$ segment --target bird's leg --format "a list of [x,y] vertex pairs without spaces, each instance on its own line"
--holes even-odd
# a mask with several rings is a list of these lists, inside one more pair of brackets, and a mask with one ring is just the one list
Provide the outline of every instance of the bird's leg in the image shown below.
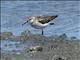
[[42,30],[42,36],[44,33],[43,28]]

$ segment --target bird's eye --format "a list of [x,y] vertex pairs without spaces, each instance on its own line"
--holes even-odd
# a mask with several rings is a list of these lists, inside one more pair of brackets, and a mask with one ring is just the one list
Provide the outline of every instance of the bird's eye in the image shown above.
[[30,20],[31,20],[31,18],[27,18]]
[[30,18],[29,20],[31,20]]

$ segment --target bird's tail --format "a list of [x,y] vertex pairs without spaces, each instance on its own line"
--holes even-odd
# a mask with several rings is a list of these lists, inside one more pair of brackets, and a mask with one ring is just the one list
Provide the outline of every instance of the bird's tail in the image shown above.
[[54,19],[59,16],[57,15],[53,16],[51,16],[51,19]]

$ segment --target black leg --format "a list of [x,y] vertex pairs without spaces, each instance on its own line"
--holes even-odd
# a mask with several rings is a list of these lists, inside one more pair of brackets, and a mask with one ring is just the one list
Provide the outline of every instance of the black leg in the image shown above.
[[44,33],[43,28],[42,30],[42,36]]

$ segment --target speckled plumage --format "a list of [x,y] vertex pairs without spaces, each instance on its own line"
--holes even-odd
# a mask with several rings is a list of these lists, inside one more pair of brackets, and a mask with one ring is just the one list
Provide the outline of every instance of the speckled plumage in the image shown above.
[[53,20],[57,17],[59,16],[56,15],[54,16],[30,16],[28,17],[28,21],[24,23],[24,24],[28,22],[29,22],[29,24],[33,27],[37,29],[42,29],[42,36],[43,34],[43,28],[44,28],[49,25],[49,22]]
[[35,17],[35,21],[36,19],[39,23],[44,24],[49,22],[59,16],[56,16],[58,15],[54,16],[30,16],[29,19],[30,20],[34,17]]

